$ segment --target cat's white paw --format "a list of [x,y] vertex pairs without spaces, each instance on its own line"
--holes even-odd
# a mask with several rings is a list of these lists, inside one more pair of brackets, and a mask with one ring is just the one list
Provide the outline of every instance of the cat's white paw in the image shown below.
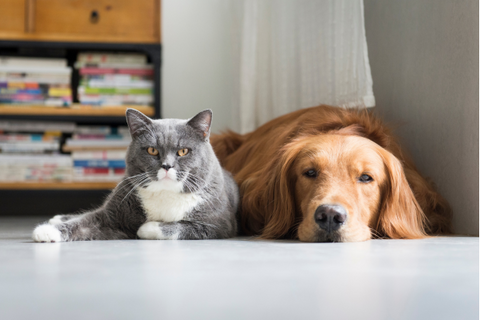
[[62,218],[61,220],[62,215],[56,215],[48,221],[49,224],[54,225],[60,224],[63,223]]
[[48,224],[42,224],[44,225],[37,226],[34,230],[32,236],[33,240],[36,242],[61,242],[62,240],[61,233],[57,228],[52,225]]
[[179,232],[175,233],[171,235],[165,235],[162,231],[162,229],[160,223],[155,221],[150,221],[145,223],[141,226],[137,232],[137,234],[140,239],[155,240],[177,240],[179,236]]
[[152,221],[144,223],[137,232],[137,234],[140,239],[144,239],[155,240],[163,239],[163,235],[161,229],[159,225],[159,222]]

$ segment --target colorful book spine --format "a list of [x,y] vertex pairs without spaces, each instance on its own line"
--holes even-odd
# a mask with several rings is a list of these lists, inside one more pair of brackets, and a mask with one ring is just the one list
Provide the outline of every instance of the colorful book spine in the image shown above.
[[42,141],[36,142],[30,142],[26,141],[20,142],[18,141],[14,142],[10,141],[8,142],[0,142],[0,149],[2,153],[30,153],[28,152],[35,153],[56,152],[60,152],[60,142],[58,141],[46,142]]
[[72,159],[76,160],[87,159],[106,160],[121,159],[125,159],[126,155],[126,151],[122,150],[103,150],[99,151],[75,151],[71,153]]
[[77,167],[73,167],[73,180],[75,181],[106,182],[104,181],[111,182],[116,182],[121,181],[125,174],[125,168],[93,168]]
[[59,138],[54,136],[41,134],[0,134],[0,142],[26,142],[57,141],[59,140]]
[[123,135],[115,134],[101,135],[103,134],[75,134],[71,137],[74,139],[79,140],[117,140],[126,138]]
[[78,54],[77,61],[83,63],[107,63],[114,64],[118,63],[131,64],[147,64],[147,59],[146,55],[142,54],[132,53],[125,53],[121,54],[115,53],[105,53],[87,52],[83,52]]
[[135,75],[142,76],[153,76],[154,72],[152,67],[148,68],[100,68],[90,67],[86,67],[79,70],[80,75],[95,75],[116,74]]
[[18,57],[0,56],[0,66],[21,66],[26,67],[24,66],[33,67],[67,67],[67,59],[49,58],[38,58],[22,57]]
[[98,88],[82,87],[78,89],[80,93],[85,94],[93,95],[100,94],[106,95],[107,94],[134,95],[149,95],[153,94],[153,90],[148,88]]
[[67,106],[72,103],[71,76],[72,68],[66,67],[66,59],[18,58],[6,57],[8,58],[0,58],[0,103],[13,104],[30,104],[50,106]]
[[30,154],[26,155],[10,154],[0,154],[0,181],[10,181],[14,182],[33,181],[72,181],[72,161],[69,155],[36,155]]
[[126,105],[130,104],[143,105],[149,105],[153,104],[154,82],[153,78],[154,72],[153,66],[147,64],[147,59],[145,55],[133,54],[99,53],[80,53],[74,66],[79,70],[80,78],[79,86],[77,90],[80,103],[92,105]]
[[89,159],[87,160],[74,160],[74,166],[77,167],[89,167],[108,168],[125,168],[126,164],[125,165],[125,160],[99,160]]

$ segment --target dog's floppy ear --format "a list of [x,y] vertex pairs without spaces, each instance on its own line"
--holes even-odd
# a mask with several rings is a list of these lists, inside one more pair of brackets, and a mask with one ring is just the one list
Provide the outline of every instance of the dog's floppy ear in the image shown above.
[[242,185],[243,196],[242,207],[242,212],[247,212],[250,214],[242,215],[242,224],[245,230],[251,234],[256,234],[260,233],[260,237],[266,239],[276,239],[284,237],[291,229],[295,223],[295,213],[294,182],[291,177],[292,166],[298,154],[303,147],[302,143],[291,143],[283,148],[276,154],[265,168],[256,174],[254,178],[245,181]]
[[425,228],[426,218],[412,191],[407,181],[402,165],[398,159],[386,150],[382,149],[380,153],[383,159],[386,170],[388,180],[383,191],[382,199],[382,203],[377,224],[377,231],[393,239],[413,239],[426,237]]

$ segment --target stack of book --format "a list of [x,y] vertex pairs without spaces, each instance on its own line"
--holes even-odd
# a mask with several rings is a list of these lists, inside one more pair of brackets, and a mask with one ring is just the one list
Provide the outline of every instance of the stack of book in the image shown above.
[[34,133],[30,134],[4,133],[0,133],[0,151],[3,153],[30,153],[28,154],[36,153],[58,153],[60,146],[60,136],[56,134],[45,133],[43,134],[38,134]]
[[35,181],[72,181],[72,158],[68,155],[64,155],[60,154],[60,138],[63,132],[72,133],[75,127],[75,123],[63,122],[45,122],[23,121],[0,121],[0,181],[16,182]]
[[138,54],[92,53],[85,52],[78,55],[75,67],[79,69],[80,79],[78,90],[78,98],[81,104],[100,105],[151,105],[153,102],[153,77],[154,71],[152,65],[147,64],[147,57],[142,54]]
[[127,127],[93,126],[77,126],[72,138],[67,139],[64,147],[64,151],[70,151],[73,162],[73,181],[119,181],[124,177],[125,171],[125,162],[126,150],[131,141],[131,138]]
[[0,57],[0,103],[7,104],[22,104],[48,106],[67,106],[72,103],[71,80],[71,68],[67,67],[67,59],[41,58],[7,57]]
[[5,182],[18,182],[41,181],[56,181],[67,182],[71,181],[72,175],[72,158],[68,155],[53,154],[51,155],[31,155],[9,154],[0,154],[0,181]]

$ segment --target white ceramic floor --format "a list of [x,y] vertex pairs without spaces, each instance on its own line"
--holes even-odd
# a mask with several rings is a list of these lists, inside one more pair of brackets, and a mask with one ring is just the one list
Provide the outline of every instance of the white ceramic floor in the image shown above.
[[139,240],[60,243],[31,243],[30,232],[40,218],[0,218],[0,319],[60,319],[64,320],[85,319],[352,319],[479,319],[479,238],[460,237],[419,240],[377,240],[360,243],[305,243],[286,241],[258,241],[247,238],[201,241],[151,241]]

